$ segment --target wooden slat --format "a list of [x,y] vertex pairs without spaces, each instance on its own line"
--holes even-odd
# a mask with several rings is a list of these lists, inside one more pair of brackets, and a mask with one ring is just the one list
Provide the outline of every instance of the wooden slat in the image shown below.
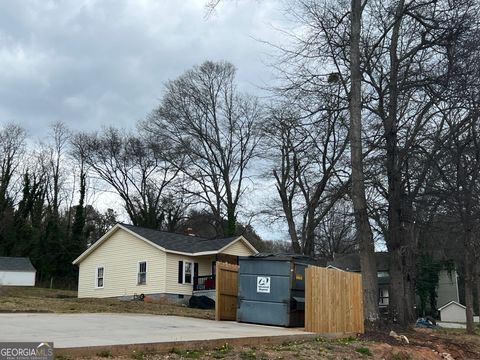
[[309,266],[306,270],[305,275],[305,331],[321,333],[364,333],[363,310],[363,302],[362,279],[360,274],[353,273],[317,267],[313,266]]
[[216,262],[216,291],[215,314],[216,321],[225,320],[236,320],[236,319],[238,288],[238,272],[239,266],[232,264],[220,262]]

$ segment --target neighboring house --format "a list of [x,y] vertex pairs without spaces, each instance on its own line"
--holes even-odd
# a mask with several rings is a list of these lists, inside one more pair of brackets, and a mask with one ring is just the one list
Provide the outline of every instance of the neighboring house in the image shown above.
[[[439,274],[439,282],[437,288],[437,305],[441,306],[452,301],[459,301],[458,285],[457,280],[457,275],[456,271],[449,272],[447,271],[441,271]],[[389,286],[390,282],[389,271],[389,257],[387,252],[377,252],[375,255],[377,268],[379,292],[379,307],[385,307],[389,305]],[[351,254],[339,255],[341,254],[335,256],[334,260],[328,263],[328,267],[332,267],[348,271],[357,272],[361,272],[359,254]]]
[[31,263],[29,258],[21,257],[0,257],[0,285],[15,286],[35,286],[36,270]]
[[258,252],[243,236],[214,239],[207,239],[195,236],[178,234],[121,224],[117,224],[76,259],[73,263],[79,266],[78,297],[83,298],[123,297],[128,298],[142,294],[173,299],[187,299],[196,291],[211,291],[215,289],[215,264],[217,260],[236,264],[239,256],[249,256]]
[[459,302],[458,276],[455,270],[451,272],[445,271],[444,270],[439,272],[439,279],[437,289],[437,300],[436,302],[438,307],[441,307],[453,301]]
[[[440,313],[440,317],[441,321],[449,322],[466,323],[466,307],[456,301],[450,301],[450,302],[440,307],[438,310]],[[479,323],[479,317],[474,315],[474,321]]]

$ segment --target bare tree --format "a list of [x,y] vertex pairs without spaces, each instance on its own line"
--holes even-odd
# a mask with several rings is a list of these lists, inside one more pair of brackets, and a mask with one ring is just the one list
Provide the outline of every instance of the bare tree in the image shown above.
[[[285,82],[284,88],[289,92],[293,90],[298,94],[309,94],[312,99],[314,95],[321,99],[329,88],[337,88],[338,108],[347,113],[344,117],[348,118],[348,109],[350,121],[345,128],[349,129],[348,138],[350,145],[350,160],[339,164],[346,168],[351,167],[351,194],[356,222],[357,234],[362,261],[361,261],[364,286],[365,317],[374,321],[378,320],[378,305],[377,276],[375,266],[373,236],[368,217],[365,191],[363,161],[367,151],[363,152],[361,83],[362,75],[360,65],[361,50],[360,45],[362,6],[360,2],[354,1],[349,5],[347,1],[333,2],[321,2],[309,0],[299,0],[292,3],[289,13],[300,23],[304,25],[301,35],[293,34],[291,39],[295,45],[290,48],[281,48],[282,57],[280,61],[280,65]],[[298,96],[293,99],[303,107],[302,96]],[[322,142],[321,136],[317,141]]]
[[262,119],[261,108],[256,98],[239,93],[235,87],[235,66],[226,62],[207,62],[195,67],[176,79],[166,84],[166,92],[159,106],[145,123],[145,128],[161,143],[170,140],[174,149],[185,156],[185,160],[172,162],[173,166],[188,178],[192,186],[188,187],[188,192],[208,207],[215,217],[218,233],[222,234],[222,218],[226,216],[228,223],[227,235],[234,235],[239,202],[246,189],[244,182],[247,176],[247,168],[256,153],[255,151],[260,138],[259,126]]
[[465,113],[465,117],[461,117],[461,124],[454,121],[450,123],[454,128],[448,141],[446,142],[442,161],[438,164],[441,168],[441,180],[438,186],[441,190],[443,201],[448,212],[461,226],[463,238],[464,254],[465,300],[467,318],[467,332],[474,333],[475,329],[473,321],[473,298],[474,280],[476,268],[474,256],[478,239],[476,233],[480,226],[478,219],[480,212],[478,205],[480,198],[480,145],[478,141],[478,114]]
[[10,237],[7,230],[13,226],[14,218],[15,194],[13,187],[17,173],[16,172],[21,163],[25,145],[25,130],[14,124],[8,124],[0,128],[0,254],[6,255],[10,255],[15,245],[11,235]]
[[100,134],[77,134],[73,140],[73,144],[78,154],[82,154],[85,162],[100,178],[113,187],[123,201],[126,212],[134,225],[158,229],[167,229],[173,231],[180,216],[178,212],[183,206],[181,198],[173,196],[174,192],[172,186],[178,179],[178,170],[169,164],[170,156],[173,156],[168,142],[155,142],[145,134],[135,135],[126,134],[115,128],[107,128]]
[[354,221],[353,211],[350,203],[343,199],[340,199],[321,221],[316,231],[315,249],[315,253],[321,257],[333,260],[335,254],[344,254],[353,253],[358,251],[358,243],[356,235],[356,229]]
[[65,124],[61,122],[56,122],[51,125],[50,130],[50,142],[44,145],[45,156],[46,164],[45,162],[46,169],[45,170],[48,175],[48,184],[47,199],[51,212],[54,217],[58,217],[62,199],[63,201],[61,192],[64,190],[64,183],[66,176],[65,163],[68,152],[68,148],[71,134]]
[[[399,1],[384,9],[378,4],[374,7],[367,7],[370,20],[382,24],[382,32],[378,33],[371,28],[364,41],[364,73],[367,93],[371,100],[365,106],[372,116],[380,120],[383,128],[384,149],[387,184],[385,195],[388,206],[388,226],[386,241],[390,256],[390,267],[392,304],[399,322],[405,324],[414,319],[414,297],[417,245],[418,241],[416,236],[414,202],[423,186],[438,149],[429,139],[438,139],[435,134],[441,133],[442,123],[437,104],[446,94],[444,90],[448,84],[450,67],[448,50],[455,40],[464,33],[470,17],[469,12],[473,3],[467,1],[455,5],[445,2],[438,2],[437,6],[431,6],[430,1],[411,3]],[[421,147],[428,161],[415,172],[410,171],[416,157],[411,155]]]
[[[384,231],[385,239],[390,255],[392,303],[394,317],[403,325],[414,319],[415,258],[416,254],[415,201],[423,188],[438,149],[431,147],[436,135],[442,132],[438,107],[450,79],[449,51],[451,44],[471,26],[475,4],[467,0],[453,4],[447,1],[423,1],[417,2],[391,1],[352,2],[353,10],[349,12],[345,1],[332,3],[307,0],[298,0],[292,7],[291,13],[305,26],[301,35],[293,37],[298,47],[284,50],[284,58],[290,61],[284,75],[292,85],[301,86],[305,91],[326,82],[340,82],[349,96],[354,124],[362,118],[369,120],[363,132],[351,125],[350,130],[352,156],[352,184],[366,184],[353,174],[366,171],[359,165],[363,159],[367,164],[376,161],[374,167],[380,178],[367,180],[377,180],[379,194],[374,196],[382,210],[376,214],[378,228]],[[419,157],[411,153],[423,149],[423,158],[428,160],[425,167],[417,166]],[[368,227],[367,207],[365,207],[362,223]],[[366,151],[359,152],[357,147],[367,144]],[[361,92],[359,78],[363,81]],[[373,276],[375,271],[368,271]]]
[[442,144],[441,156],[436,164],[438,171],[438,181],[435,187],[443,204],[445,212],[451,217],[456,220],[462,230],[464,256],[465,300],[467,320],[467,332],[474,334],[475,330],[473,319],[473,293],[475,286],[475,274],[477,270],[475,255],[480,247],[480,242],[477,234],[480,227],[480,209],[479,205],[480,199],[480,144],[479,140],[480,122],[480,92],[478,86],[478,78],[480,74],[480,47],[476,39],[479,33],[480,29],[473,29],[467,35],[457,40],[452,48],[451,57],[453,80],[450,85],[450,96],[446,99],[448,115],[447,121],[448,131]]
[[[346,194],[349,182],[348,174],[343,170],[346,162],[345,153],[347,145],[347,129],[344,123],[345,110],[341,108],[341,100],[336,93],[338,87],[331,93],[314,102],[319,105],[309,109],[298,107],[293,102],[288,106],[284,104],[273,110],[265,129],[266,141],[262,147],[264,156],[270,159],[277,192],[279,196],[281,210],[279,217],[286,220],[293,251],[311,256],[315,255],[315,242],[319,225],[338,200]],[[308,100],[303,97],[302,102],[306,104]]]
[[7,124],[0,129],[0,211],[2,210],[9,195],[10,186],[12,185],[12,180],[17,169],[21,161],[22,154],[24,153],[26,135],[24,129],[14,124]]

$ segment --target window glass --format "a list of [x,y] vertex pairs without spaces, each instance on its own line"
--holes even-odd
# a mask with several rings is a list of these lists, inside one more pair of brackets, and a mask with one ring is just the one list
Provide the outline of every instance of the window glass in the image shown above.
[[192,283],[192,276],[193,266],[191,262],[185,262],[184,265],[184,283]]
[[139,285],[146,284],[146,277],[147,263],[145,262],[139,262],[138,276],[138,280],[137,282]]
[[104,286],[104,269],[103,267],[98,267],[100,268],[97,268],[97,282],[96,286],[100,288]]

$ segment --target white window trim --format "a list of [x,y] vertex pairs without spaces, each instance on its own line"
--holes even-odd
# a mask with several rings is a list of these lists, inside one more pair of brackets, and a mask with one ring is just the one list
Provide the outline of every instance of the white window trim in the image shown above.
[[[94,279],[95,289],[103,289],[105,284],[105,266],[103,265],[98,265],[95,270],[95,275]],[[98,285],[98,271],[101,267],[103,270],[103,280],[102,285],[100,288]]]
[[[194,278],[194,261],[190,260],[185,260],[184,258],[183,263],[183,284],[190,285],[194,286],[193,285],[194,281],[193,276]],[[191,280],[188,284],[185,280],[186,270],[185,272],[186,267],[186,263],[190,263],[191,265]]]
[[[138,261],[137,264],[136,282],[137,286],[143,286],[147,285],[148,264],[148,261],[146,260],[140,260],[142,261]],[[138,280],[139,280],[140,268],[140,263],[144,263],[143,262],[145,263],[145,282],[144,284],[140,284]]]

